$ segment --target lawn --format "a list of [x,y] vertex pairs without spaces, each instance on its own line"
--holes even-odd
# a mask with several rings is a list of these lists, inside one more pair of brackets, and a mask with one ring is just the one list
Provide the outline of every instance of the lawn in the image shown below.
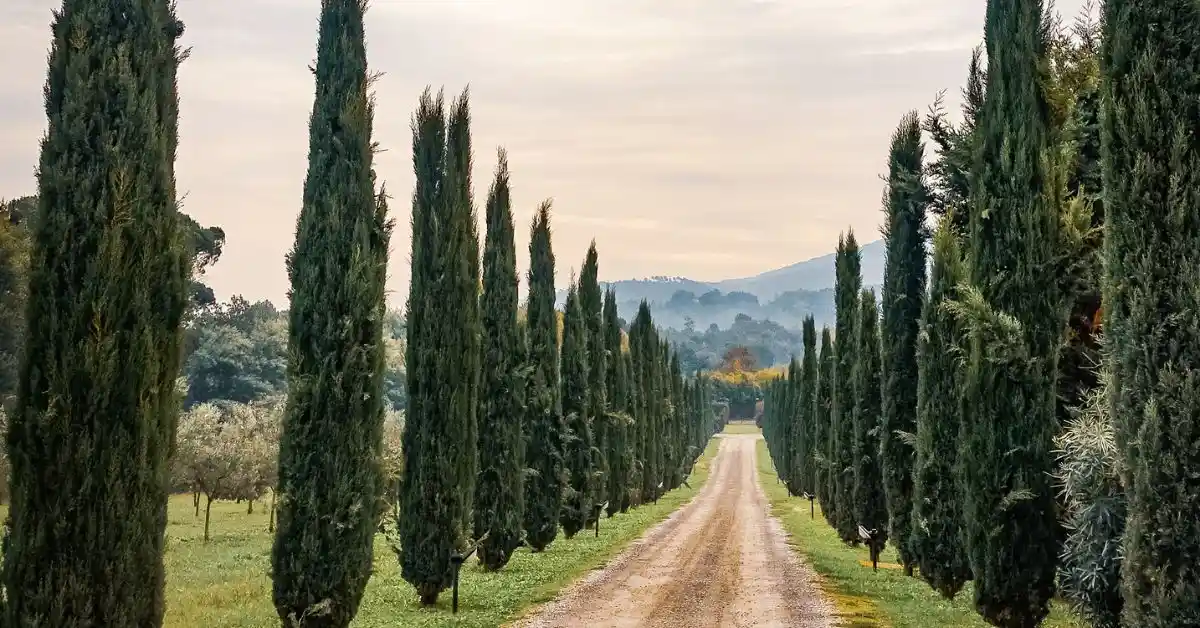
[[[689,479],[692,488],[683,487],[664,496],[660,501],[602,521],[599,539],[589,530],[569,541],[560,536],[543,554],[535,555],[522,548],[504,570],[495,574],[484,573],[474,561],[462,570],[459,615],[450,615],[450,591],[445,593],[435,609],[420,609],[412,587],[400,578],[397,559],[382,536],[377,537],[375,570],[354,625],[365,628],[405,626],[415,628],[439,626],[494,627],[521,614],[528,606],[551,599],[560,588],[604,562],[697,494],[706,478],[718,443],[714,438]],[[255,514],[246,514],[246,505],[218,501],[213,507],[210,543],[202,543],[203,519],[194,517],[190,496],[176,496],[170,503],[167,554],[167,594],[166,627],[242,628],[279,626],[271,599],[271,583],[268,573],[271,545],[266,508],[257,506]]]
[[[844,626],[848,628],[923,628],[942,627],[967,628],[988,626],[973,610],[971,583],[952,601],[946,601],[919,578],[906,577],[898,567],[895,551],[889,547],[880,558],[881,564],[890,563],[890,568],[881,568],[876,572],[859,562],[869,560],[868,552],[864,547],[852,548],[842,543],[833,529],[825,523],[818,504],[812,519],[808,500],[790,496],[775,474],[764,442],[759,441],[757,453],[757,464],[760,481],[772,506],[772,513],[780,519],[794,546],[823,578],[822,587],[836,604]],[[1047,628],[1085,628],[1083,624],[1061,609],[1055,609],[1043,625]]]
[[733,421],[726,424],[724,431],[727,434],[757,434],[761,431],[754,421]]

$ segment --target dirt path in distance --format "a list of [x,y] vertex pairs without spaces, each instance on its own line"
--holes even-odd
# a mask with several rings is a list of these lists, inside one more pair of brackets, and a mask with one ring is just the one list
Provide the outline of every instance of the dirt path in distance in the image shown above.
[[513,628],[679,628],[726,627],[831,628],[834,624],[832,607],[819,590],[814,573],[788,546],[786,535],[778,521],[769,515],[769,505],[757,479],[755,458],[757,435],[726,435],[722,439],[707,483],[697,497],[646,534],[603,568],[592,572],[533,615],[515,623]]

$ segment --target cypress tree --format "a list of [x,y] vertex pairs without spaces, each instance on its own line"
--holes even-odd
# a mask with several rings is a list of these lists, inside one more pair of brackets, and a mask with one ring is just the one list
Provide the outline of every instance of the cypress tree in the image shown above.
[[1059,538],[1052,482],[1057,362],[1066,322],[1066,304],[1054,282],[1058,279],[1059,207],[1056,203],[1047,126],[1048,111],[1041,88],[1041,67],[1044,51],[1042,0],[990,0],[987,7],[985,35],[988,61],[988,88],[979,119],[979,156],[970,223],[971,291],[961,297],[959,310],[967,321],[970,347],[965,382],[966,422],[962,441],[963,499],[967,549],[974,576],[975,607],[985,620],[997,626],[1016,627],[1035,626],[1047,615],[1054,592]]
[[904,116],[892,137],[889,164],[888,185],[884,200],[886,256],[882,299],[883,323],[881,330],[883,392],[880,436],[884,484],[886,490],[891,536],[906,574],[913,575],[914,558],[907,542],[912,532],[914,450],[910,440],[916,432],[917,380],[916,348],[919,322],[926,286],[925,224],[928,195],[923,179],[924,147],[918,115],[914,110]]
[[958,297],[957,286],[966,277],[952,220],[942,219],[934,239],[931,288],[922,316],[918,345],[918,420],[916,458],[914,467],[913,526],[909,543],[922,578],[945,598],[952,600],[972,576],[963,544],[963,513],[957,484],[960,430],[962,423],[961,377],[959,363],[961,332],[958,324],[944,305]]
[[628,490],[632,460],[628,437],[630,419],[628,415],[626,359],[621,350],[621,331],[615,292],[610,289],[605,292],[603,311],[603,345],[607,354],[606,361],[606,419],[608,428],[606,453],[608,469],[606,480],[606,498],[609,503],[607,511],[610,517],[617,513],[628,510]]
[[872,540],[875,547],[882,548],[888,537],[888,518],[886,497],[883,483],[880,436],[881,416],[881,356],[878,319],[879,313],[873,291],[863,290],[860,299],[860,318],[857,331],[856,346],[857,357],[853,374],[854,406],[853,412],[854,430],[852,449],[854,468],[854,485],[852,502],[854,506],[855,524],[876,532]]
[[834,378],[832,423],[832,441],[834,525],[843,541],[850,544],[857,544],[859,539],[855,518],[855,508],[853,501],[854,473],[853,449],[854,435],[854,395],[853,376],[856,357],[856,344],[857,324],[860,317],[858,298],[861,287],[861,255],[852,230],[846,237],[840,238],[837,251],[835,292],[836,320],[835,334],[837,339]]
[[624,453],[628,465],[626,469],[627,475],[626,489],[622,501],[622,512],[626,512],[631,507],[640,503],[640,494],[642,479],[640,452],[640,423],[637,417],[639,392],[636,380],[636,365],[632,353],[632,342],[630,342],[630,351],[622,353],[624,369],[625,412],[628,418],[625,431],[627,441]]
[[816,342],[815,320],[811,314],[804,317],[802,329],[804,352],[800,373],[798,404],[798,431],[795,439],[794,466],[801,492],[815,494],[816,488],[815,462],[812,451],[819,436],[817,424],[817,399],[818,361]]
[[585,323],[577,286],[573,281],[565,305],[561,365],[562,387],[562,411],[566,422],[565,445],[565,465],[567,480],[560,520],[566,538],[570,539],[584,527],[592,508],[593,487],[591,449],[591,430],[587,420],[588,398],[588,366]]
[[559,354],[555,300],[555,261],[552,249],[550,221],[550,204],[547,200],[538,207],[531,228],[527,314],[529,369],[525,421],[526,445],[526,466],[530,471],[525,483],[525,510],[524,525],[527,543],[534,552],[541,552],[556,538],[565,480],[563,436],[565,430],[559,399]]
[[496,570],[505,566],[522,539],[524,492],[522,476],[524,468],[522,420],[524,381],[523,348],[517,324],[518,292],[513,220],[511,211],[508,163],[505,152],[501,148],[494,181],[489,193],[486,209],[487,228],[484,253],[482,307],[483,344],[478,447],[480,468],[476,485],[474,516],[475,539],[488,535],[477,551],[485,569]]
[[1111,404],[1129,506],[1122,570],[1124,600],[1123,625],[1161,627],[1200,624],[1200,469],[1200,395],[1197,390],[1200,335],[1195,293],[1200,255],[1200,223],[1196,222],[1200,198],[1200,143],[1194,123],[1200,113],[1200,49],[1195,44],[1200,8],[1186,1],[1109,0],[1104,6],[1103,69],[1103,162],[1107,274],[1104,287],[1105,326],[1113,384]]
[[634,355],[636,366],[636,384],[638,389],[639,457],[641,464],[641,502],[657,500],[658,484],[660,480],[661,450],[658,440],[659,424],[657,413],[660,390],[657,374],[657,354],[658,344],[648,304],[644,300],[640,305],[633,324],[636,334],[636,344],[631,331],[631,345],[636,346],[638,352]]
[[464,546],[473,522],[471,505],[477,466],[476,418],[480,348],[478,244],[474,209],[470,194],[470,167],[469,106],[466,92],[452,104],[447,124],[440,95],[435,101],[425,91],[414,122],[414,162],[417,178],[413,209],[412,279],[408,304],[408,380],[409,400],[403,441],[406,463],[400,489],[398,527],[401,544],[401,576],[415,587],[423,605],[434,604],[440,592],[450,586],[452,577],[451,552]]
[[669,466],[670,472],[667,490],[672,490],[680,486],[684,478],[684,469],[687,444],[683,416],[683,383],[681,367],[679,361],[678,354],[670,350],[669,346],[664,340],[664,351],[670,355],[667,374],[669,379],[670,407],[670,428],[666,440],[670,448],[672,459]]
[[791,496],[800,495],[800,490],[793,472],[794,441],[796,430],[795,422],[796,400],[792,393],[792,388],[798,381],[798,364],[794,356],[789,362],[786,373],[781,380],[776,393],[776,414],[773,418],[777,424],[775,428],[778,445],[779,474]]
[[4,541],[3,580],[7,593],[6,626],[160,626],[163,614],[163,556],[167,501],[168,463],[178,408],[174,387],[181,357],[180,327],[187,304],[188,268],[175,192],[174,165],[178,134],[176,72],[183,55],[175,44],[184,29],[167,0],[111,2],[67,0],[56,14],[44,96],[48,122],[37,175],[40,221],[33,227],[25,337],[25,357],[17,373],[17,399],[6,436],[11,465],[11,501]]
[[828,327],[822,329],[822,339],[819,360],[819,370],[814,408],[816,419],[814,428],[816,435],[813,447],[813,456],[816,463],[816,493],[827,522],[833,526],[834,501],[832,451],[833,430],[832,415],[832,400],[836,357],[831,333]]
[[[587,404],[585,410],[585,417],[592,430],[594,451],[591,467],[596,475],[592,483],[592,498],[596,504],[603,504],[607,499],[609,468],[608,456],[609,424],[607,414],[606,368],[607,356],[603,311],[603,294],[598,283],[598,257],[594,240],[590,245],[586,255],[579,282],[579,299],[583,317],[587,365]],[[593,512],[590,507],[587,514],[590,524]]]

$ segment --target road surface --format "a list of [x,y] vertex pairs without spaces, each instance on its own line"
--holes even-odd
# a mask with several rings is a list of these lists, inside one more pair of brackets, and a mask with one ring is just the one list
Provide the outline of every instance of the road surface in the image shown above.
[[757,434],[737,435],[722,435],[709,479],[698,496],[600,570],[594,571],[529,617],[513,625],[520,628],[654,628],[731,627],[828,628],[833,626],[832,607],[817,587],[815,574],[788,546],[786,536],[778,521],[769,515],[769,505],[757,479],[755,457]]

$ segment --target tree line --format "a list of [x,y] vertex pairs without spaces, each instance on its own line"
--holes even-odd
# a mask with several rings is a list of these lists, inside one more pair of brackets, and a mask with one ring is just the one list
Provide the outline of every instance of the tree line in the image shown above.
[[[384,303],[391,224],[388,195],[374,168],[373,101],[360,0],[329,0],[321,4],[308,167],[294,245],[286,260],[291,288],[286,324],[286,360],[247,377],[235,390],[214,391],[223,378],[219,367],[180,385],[198,272],[218,255],[223,234],[198,231],[178,209],[174,168],[178,136],[177,70],[188,53],[177,44],[184,28],[169,0],[66,1],[54,15],[45,97],[48,124],[23,248],[5,246],[25,275],[3,274],[4,287],[23,287],[19,332],[4,318],[2,339],[21,341],[6,437],[12,497],[4,537],[0,623],[16,626],[160,626],[163,620],[165,531],[170,490],[191,491],[198,514],[201,498],[257,500],[274,488],[273,600],[282,626],[348,626],[372,574],[374,538],[389,517],[394,521],[401,573],[427,605],[449,586],[453,556],[474,544],[486,569],[501,569],[520,545],[538,551],[599,521],[658,498],[683,483],[718,424],[705,376],[685,372],[643,303],[626,335],[618,319],[614,294],[599,291],[597,248],[590,247],[561,319],[555,309],[550,202],[542,203],[531,225],[529,295],[523,317],[519,311],[508,167],[502,150],[486,204],[487,231],[481,257],[471,179],[470,107],[466,91],[450,103],[426,90],[413,118],[412,276],[403,349],[408,403],[403,423],[384,419],[395,406],[386,380],[398,340]],[[273,307],[237,302],[212,314],[243,335],[283,331]]]
[[[815,495],[828,522],[848,544],[892,542],[908,575],[918,574],[943,596],[952,599],[971,581],[976,610],[991,625],[1016,628],[1040,625],[1059,593],[1093,626],[1200,626],[1200,526],[1195,515],[1200,504],[1200,417],[1196,384],[1200,352],[1195,298],[1200,231],[1200,143],[1192,127],[1200,109],[1200,50],[1192,45],[1200,12],[1185,1],[1107,0],[1099,24],[1083,18],[1068,32],[1048,16],[1041,0],[992,0],[987,3],[984,46],[971,60],[962,124],[949,124],[939,105],[922,121],[915,112],[905,115],[892,138],[883,208],[887,261],[881,296],[862,290],[854,233],[844,234],[837,249],[836,328],[824,330],[818,351],[814,324],[805,324],[803,357],[768,388],[763,429],[777,473],[794,495]],[[939,149],[932,160],[924,159],[923,129]],[[928,240],[932,239],[932,265],[926,273]]]

